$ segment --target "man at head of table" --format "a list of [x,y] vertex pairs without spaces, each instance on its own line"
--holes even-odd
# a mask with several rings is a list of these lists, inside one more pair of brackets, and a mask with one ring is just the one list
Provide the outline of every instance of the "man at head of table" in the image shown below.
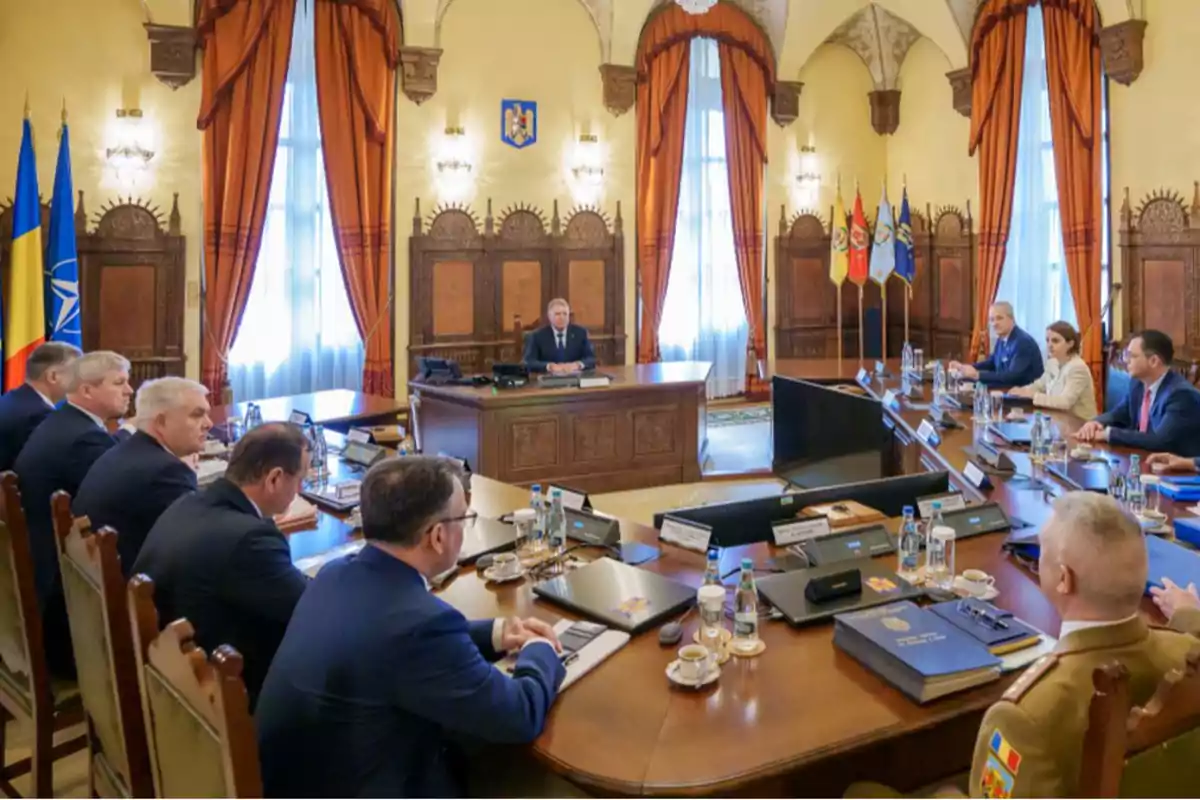
[[1044,360],[1038,343],[1031,335],[1016,325],[1012,305],[1004,300],[992,304],[989,314],[989,323],[996,340],[992,353],[984,360],[973,365],[952,361],[949,366],[952,371],[956,371],[968,380],[977,381],[987,386],[1024,386],[1035,382],[1044,373]]
[[[465,793],[464,743],[521,744],[533,741],[541,732],[565,674],[554,629],[541,620],[511,618],[468,621],[460,611],[429,591],[429,580],[455,566],[472,513],[468,509],[460,469],[449,459],[420,456],[386,460],[370,468],[361,485],[362,532],[367,544],[360,552],[325,564],[299,602],[267,677],[256,713],[264,789],[267,797],[443,797]],[[510,676],[491,665],[507,651],[518,652]],[[459,596],[470,603],[470,590]]]
[[1086,442],[1104,442],[1148,450],[1175,453],[1190,457],[1200,456],[1200,393],[1181,375],[1171,369],[1174,351],[1171,339],[1161,331],[1147,330],[1132,335],[1125,352],[1127,368],[1132,380],[1127,396],[1117,407],[1084,424],[1073,436]]
[[565,299],[555,298],[547,305],[547,318],[549,324],[531,333],[526,337],[523,361],[532,372],[570,373],[594,369],[596,358],[585,327],[570,323],[570,307]]

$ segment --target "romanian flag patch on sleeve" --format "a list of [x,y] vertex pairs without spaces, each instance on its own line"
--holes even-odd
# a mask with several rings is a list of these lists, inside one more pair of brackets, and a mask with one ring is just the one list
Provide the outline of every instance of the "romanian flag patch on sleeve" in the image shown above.
[[988,753],[986,765],[982,772],[981,787],[981,795],[986,798],[1009,798],[1013,797],[1014,777],[1004,767],[994,754]]
[[1010,773],[1014,776],[1020,771],[1021,755],[1007,741],[998,729],[995,729],[989,743],[990,750],[995,754],[1000,764]]

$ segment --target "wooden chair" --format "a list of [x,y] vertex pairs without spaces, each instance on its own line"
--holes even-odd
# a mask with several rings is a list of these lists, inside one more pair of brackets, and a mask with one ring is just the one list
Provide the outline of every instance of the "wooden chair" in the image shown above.
[[84,720],[78,687],[72,682],[52,680],[46,662],[41,615],[35,589],[34,570],[28,531],[15,473],[0,473],[0,753],[5,753],[5,722],[9,719],[19,720],[32,735],[31,755],[3,768],[0,774],[0,791],[10,796],[20,796],[10,781],[31,772],[31,796],[50,797],[53,792],[52,762],[86,747],[86,736],[76,736],[55,746],[52,739],[56,732],[81,724]]
[[125,584],[117,549],[117,533],[106,527],[94,532],[87,517],[73,518],[70,495],[60,490],[50,498],[67,610],[87,728],[89,754],[89,794],[94,797],[154,797],[154,791],[140,697],[135,654],[130,631]]
[[227,644],[217,648],[210,659],[194,642],[194,629],[186,619],[175,620],[160,632],[153,597],[153,581],[145,575],[137,575],[128,584],[129,610],[153,777],[158,797],[262,797],[262,787],[257,742],[242,673],[242,656]]
[[1098,668],[1093,673],[1094,694],[1089,709],[1089,725],[1082,752],[1079,797],[1149,796],[1170,797],[1194,797],[1200,782],[1200,646],[1190,652],[1183,667],[1169,672],[1163,677],[1149,701],[1141,707],[1132,705],[1129,671],[1118,662]]

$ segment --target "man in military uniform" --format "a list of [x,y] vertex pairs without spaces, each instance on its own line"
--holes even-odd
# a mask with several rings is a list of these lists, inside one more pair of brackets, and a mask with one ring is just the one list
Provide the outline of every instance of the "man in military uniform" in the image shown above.
[[1139,524],[1110,497],[1079,491],[1056,500],[1052,517],[1040,534],[1039,576],[1042,589],[1062,618],[1060,638],[1055,650],[1031,666],[986,713],[978,735],[969,784],[972,797],[1075,797],[1093,687],[1092,676],[1095,668],[1118,661],[1128,668],[1132,700],[1136,704],[1146,703],[1165,673],[1184,664],[1188,651],[1200,646],[1200,603],[1194,585],[1185,590],[1167,581],[1154,597],[1174,630],[1151,630],[1138,613],[1147,578],[1146,550]]

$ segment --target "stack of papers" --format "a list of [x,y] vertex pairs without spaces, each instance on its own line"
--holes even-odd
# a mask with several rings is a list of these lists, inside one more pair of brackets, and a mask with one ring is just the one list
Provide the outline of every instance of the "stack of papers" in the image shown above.
[[281,531],[289,532],[316,527],[318,514],[317,508],[298,494],[284,513],[275,517],[274,521]]

